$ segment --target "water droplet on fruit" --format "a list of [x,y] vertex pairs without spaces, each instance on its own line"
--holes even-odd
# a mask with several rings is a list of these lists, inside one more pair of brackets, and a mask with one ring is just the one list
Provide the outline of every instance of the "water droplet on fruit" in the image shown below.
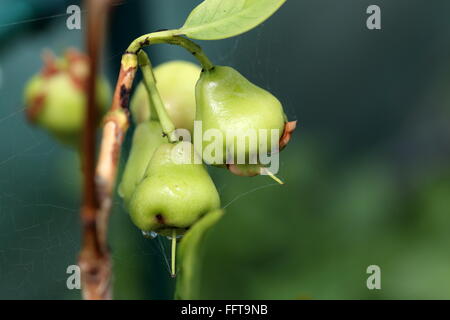
[[[176,239],[180,239],[184,236],[182,235],[178,235],[177,234]],[[169,240],[172,240],[172,236],[167,236],[168,241]]]
[[152,231],[147,231],[141,230],[142,234],[145,238],[152,239],[156,238],[159,235],[156,232]]

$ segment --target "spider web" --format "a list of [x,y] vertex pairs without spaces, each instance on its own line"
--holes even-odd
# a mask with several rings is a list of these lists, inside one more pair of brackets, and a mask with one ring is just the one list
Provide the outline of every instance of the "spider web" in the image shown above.
[[[80,242],[79,206],[81,181],[77,154],[58,144],[43,132],[28,124],[24,116],[22,93],[26,80],[41,67],[40,53],[42,48],[50,48],[59,53],[67,47],[75,46],[82,47],[82,33],[67,30],[65,23],[66,13],[1,24],[1,28],[47,20],[52,22],[45,32],[22,37],[9,42],[8,49],[0,52],[0,236],[0,298],[79,298],[79,292],[67,290],[65,282],[68,276],[66,272],[67,267],[76,263]],[[271,45],[264,41],[261,29],[256,29],[250,37],[256,37],[256,45],[251,46],[244,36],[204,45],[217,64],[230,65],[243,70],[244,75],[252,75],[251,79],[269,91],[279,74],[275,66],[273,79],[265,77],[270,67],[270,57]],[[135,239],[124,245],[120,236],[112,236],[113,262],[126,264],[128,258],[157,257],[169,274],[170,268],[166,240],[160,238],[145,243]],[[218,191],[228,190],[227,195],[223,200],[224,208],[243,200],[248,194],[276,185],[272,183],[251,185],[244,191],[236,189],[226,180],[218,180]],[[115,201],[112,224],[128,223],[125,234],[134,233],[135,238],[140,236],[139,231],[133,227],[119,201]],[[239,54],[246,51],[255,57],[251,65],[239,66]],[[105,56],[105,62],[121,57],[122,51]],[[119,228],[113,228],[112,232],[120,233]],[[132,254],[124,253],[134,249]],[[261,55],[261,49],[266,53]]]

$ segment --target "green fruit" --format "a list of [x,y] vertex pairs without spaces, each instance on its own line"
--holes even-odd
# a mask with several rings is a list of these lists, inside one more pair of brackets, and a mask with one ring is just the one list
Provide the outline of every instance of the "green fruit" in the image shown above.
[[[202,121],[202,132],[212,129],[219,130],[223,137],[223,158],[218,160],[203,155],[206,162],[215,165],[223,165],[233,159],[234,163],[239,159],[245,159],[247,165],[251,156],[257,156],[263,142],[267,147],[266,152],[272,151],[271,138],[271,129],[277,130],[277,143],[282,136],[286,121],[285,115],[280,101],[269,92],[253,84],[231,67],[217,66],[211,70],[202,72],[196,87],[196,95],[197,103],[196,120]],[[237,137],[249,136],[251,132],[255,133],[256,143],[252,144],[245,142],[245,146],[237,146]],[[259,136],[260,129],[267,129],[266,138]],[[232,134],[235,139],[226,139],[227,134]],[[227,150],[233,150],[234,154],[227,154]],[[203,148],[209,143],[204,141]]]
[[[134,224],[143,231],[154,231],[164,235],[171,235],[174,230],[178,235],[182,234],[201,217],[208,212],[220,207],[220,199],[214,184],[205,168],[194,151],[191,142],[181,142],[176,144],[162,144],[155,152],[148,165],[144,178],[137,187],[129,203],[129,211]],[[178,162],[189,162],[184,164]]]
[[[86,107],[86,95],[83,84],[86,79],[87,59],[79,53],[74,58],[74,52],[68,52],[65,58],[59,59],[51,62],[51,65],[47,64],[42,72],[32,77],[27,84],[24,91],[26,109],[29,120],[46,130],[62,142],[73,145],[77,145],[80,141],[82,131],[84,126]],[[110,103],[111,90],[107,82],[100,77],[97,81],[97,86],[96,99],[99,112],[99,119],[105,112]]]
[[138,124],[151,119],[150,113],[157,113],[153,108],[150,108],[148,94],[145,87],[144,83],[140,82],[137,86],[135,91],[132,96],[130,102],[130,107],[131,113],[134,123]]
[[[160,65],[154,69],[154,73],[157,83],[157,88],[160,94],[169,116],[176,128],[183,128],[192,131],[196,108],[195,97],[195,86],[200,74],[201,69],[195,64],[185,61],[171,61]],[[158,117],[154,108],[150,104],[147,92],[143,83],[140,82],[131,100],[130,106],[134,120],[137,123],[150,119],[157,120]]]
[[118,189],[119,194],[124,200],[127,205],[137,186],[144,176],[147,166],[155,151],[162,143],[167,142],[167,139],[163,137],[161,125],[155,121],[146,121],[138,125],[135,130],[132,141],[132,145],[128,159],[126,164],[121,182]]

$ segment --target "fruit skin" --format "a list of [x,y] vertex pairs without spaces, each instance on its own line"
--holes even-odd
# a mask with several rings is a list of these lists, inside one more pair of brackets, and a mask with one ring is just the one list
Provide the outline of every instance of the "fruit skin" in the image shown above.
[[[176,144],[165,143],[158,147],[150,161],[143,179],[134,192],[129,205],[129,209],[132,220],[137,227],[144,231],[154,231],[164,235],[172,235],[172,230],[176,230],[177,234],[182,234],[201,217],[208,212],[220,208],[220,198],[213,182],[203,164],[194,164],[194,158],[200,160],[194,151],[191,142],[180,142]],[[175,152],[178,159],[188,160],[190,164],[178,164],[174,162],[172,156]]]
[[131,98],[130,105],[131,114],[133,119],[134,123],[138,124],[145,121],[148,121],[153,118],[149,115],[157,112],[154,109],[150,107],[149,102],[148,94],[145,87],[144,83],[141,81],[137,86]]
[[[60,141],[69,145],[76,146],[79,144],[84,123],[86,108],[86,97],[84,85],[87,75],[87,58],[82,54],[73,50],[69,50],[66,54],[64,58],[52,58],[40,73],[33,76],[26,85],[24,91],[24,98],[26,106],[26,110],[29,120],[39,126],[46,130]],[[103,78],[99,77],[97,81],[96,101],[99,112],[99,120],[110,104],[111,90],[108,83]]]
[[[183,128],[192,131],[196,108],[195,95],[195,86],[201,71],[200,67],[190,62],[178,60],[165,63],[160,65],[154,69],[154,73],[157,83],[157,87],[165,106],[169,116],[176,128]],[[141,82],[137,87],[135,92],[131,100],[130,106],[135,122],[138,123],[149,119],[156,120],[158,119],[156,112],[150,104],[144,84]]]
[[[204,132],[210,129],[219,129],[224,138],[222,163],[204,157],[205,162],[215,165],[223,165],[232,158],[236,162],[238,155],[235,141],[226,141],[227,131],[238,137],[248,135],[248,132],[253,131],[257,134],[256,148],[250,148],[248,142],[243,151],[247,162],[250,155],[258,154],[261,143],[267,143],[267,152],[272,150],[270,135],[272,129],[278,130],[280,138],[283,134],[284,127],[287,120],[280,101],[269,92],[253,84],[231,67],[221,66],[216,66],[211,70],[202,72],[196,87],[196,95],[197,103],[196,120],[202,121],[202,128]],[[267,129],[267,141],[261,141],[259,135],[259,129]],[[234,145],[234,154],[226,155],[226,148]],[[204,147],[210,142],[202,142]]]
[[143,178],[149,162],[158,146],[168,141],[163,137],[161,125],[156,121],[146,121],[139,124],[135,129],[132,140],[132,145],[120,184],[118,190],[119,195],[124,199],[126,205],[128,204],[137,186]]

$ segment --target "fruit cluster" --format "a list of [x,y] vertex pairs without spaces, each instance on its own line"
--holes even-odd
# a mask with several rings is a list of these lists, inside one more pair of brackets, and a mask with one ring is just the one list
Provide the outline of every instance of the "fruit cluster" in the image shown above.
[[[196,146],[189,141],[174,142],[169,140],[160,123],[157,107],[144,83],[139,84],[132,97],[130,105],[131,114],[136,126],[132,140],[132,146],[118,190],[135,225],[144,232],[155,232],[167,236],[182,235],[205,214],[220,208],[219,194],[203,163],[225,168],[234,174],[242,176],[253,176],[264,172],[266,164],[260,161],[260,151],[264,147],[266,153],[277,153],[286,145],[295,126],[295,122],[288,122],[280,101],[269,92],[253,84],[231,67],[214,66],[207,70],[185,61],[172,61],[156,67],[153,73],[156,83],[156,88],[168,117],[176,129],[184,129],[195,135],[194,122],[201,122],[204,131],[213,130],[225,136],[231,131],[235,137],[244,136],[251,132],[276,130],[276,145],[266,136],[257,135],[255,145],[244,141],[244,148],[239,148],[237,140],[221,140],[219,148],[221,156],[212,156],[202,152],[204,145]],[[26,111],[29,120],[45,129],[60,141],[75,146],[79,146],[86,108],[86,81],[88,74],[88,61],[86,56],[75,50],[68,50],[62,59],[47,55],[43,70],[29,81],[25,90]],[[99,77],[97,87],[97,103],[99,114],[104,115],[110,99],[110,90],[105,80]],[[244,158],[244,163],[237,161]]]
[[[202,162],[213,165],[228,168],[232,173],[245,176],[258,175],[264,167],[255,156],[255,163],[235,164],[237,158],[249,159],[258,154],[260,146],[267,146],[274,152],[279,152],[270,147],[270,140],[258,137],[258,141],[253,147],[248,144],[243,148],[226,145],[237,141],[224,141],[221,147],[224,151],[223,158],[218,161],[207,158],[188,141],[169,143],[165,137],[150,98],[143,83],[140,83],[131,100],[131,110],[137,126],[133,136],[131,150],[119,188],[119,193],[123,199],[134,223],[144,232],[156,232],[163,235],[182,234],[204,215],[221,207],[218,193]],[[154,73],[158,89],[169,116],[176,128],[182,128],[193,132],[194,120],[201,121],[204,130],[217,130],[224,135],[231,131],[237,136],[244,135],[249,131],[268,130],[276,130],[280,149],[286,145],[295,126],[288,122],[280,102],[272,94],[253,84],[231,67],[216,66],[209,70],[202,70],[188,62],[172,61],[156,67]]]

